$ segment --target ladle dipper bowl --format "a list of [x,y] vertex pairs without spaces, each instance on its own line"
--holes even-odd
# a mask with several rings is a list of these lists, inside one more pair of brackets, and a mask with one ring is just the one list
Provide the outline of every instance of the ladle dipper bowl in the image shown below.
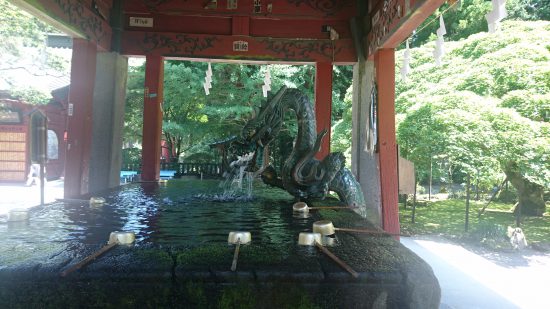
[[127,245],[132,244],[135,240],[135,235],[133,232],[115,231],[110,233],[108,244],[115,243],[123,245]]
[[90,255],[81,261],[70,268],[62,272],[60,275],[64,277],[73,272],[80,269],[88,264],[94,260],[114,247],[119,244],[126,245],[132,244],[135,240],[135,234],[132,232],[123,232],[115,231],[110,233],[109,242],[99,250]]
[[328,206],[310,207],[304,202],[297,202],[293,204],[293,211],[295,212],[306,213],[310,211],[308,210],[327,209],[352,209],[357,207],[337,206]]
[[359,274],[343,261],[341,260],[321,244],[321,233],[312,233],[300,232],[298,240],[299,245],[311,246],[315,246],[340,266],[350,273],[354,278],[358,278]]
[[251,234],[250,232],[238,231],[234,231],[229,233],[228,239],[228,243],[232,244],[236,244],[234,255],[231,268],[231,271],[235,271],[237,266],[238,255],[239,255],[240,244],[246,244],[250,242],[251,242]]
[[106,202],[105,198],[101,197],[91,197],[89,201],[89,204],[92,205],[101,205],[106,203]]
[[377,230],[369,229],[363,229],[341,228],[336,228],[331,221],[327,220],[321,220],[313,223],[313,233],[319,233],[324,236],[333,235],[337,231],[349,232],[358,233],[374,234],[385,235],[391,235],[385,232]]

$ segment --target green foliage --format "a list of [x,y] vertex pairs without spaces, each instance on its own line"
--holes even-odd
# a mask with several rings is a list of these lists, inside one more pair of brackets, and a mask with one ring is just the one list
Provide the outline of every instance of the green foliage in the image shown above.
[[[213,78],[209,96],[204,93],[203,84],[207,62],[166,61],[164,71],[163,124],[163,137],[171,154],[170,161],[176,161],[183,158],[190,159],[200,158],[214,160],[212,156],[200,156],[199,154],[212,153],[209,143],[240,134],[242,127],[266,99],[262,95],[261,88],[265,74],[265,68],[257,65],[245,65],[212,63]],[[144,65],[130,67],[129,71],[124,139],[125,143],[131,145],[139,142],[141,138],[141,130],[143,103]],[[313,92],[315,76],[315,67],[310,65],[293,66],[289,65],[270,65],[272,93],[284,85],[300,89],[306,93],[313,103]],[[294,114],[289,112],[285,116],[284,125],[278,138],[272,144],[271,150],[275,163],[281,165],[285,152],[289,149],[297,130]],[[332,92],[338,100],[343,100],[345,92],[351,82],[351,66],[335,67],[334,73],[335,85]],[[336,117],[341,117],[345,103],[338,103],[333,113]]]
[[38,47],[42,45],[46,37],[46,33],[51,32],[55,32],[54,28],[46,24],[15,6],[6,0],[0,0],[0,9],[2,13],[0,16],[0,50],[3,54],[8,53],[15,56],[19,56],[21,51],[20,47]]
[[128,72],[126,96],[125,113],[123,137],[124,144],[130,147],[141,142],[142,134],[143,115],[144,93],[145,68],[142,64],[141,66],[129,66]]
[[122,163],[125,164],[137,165],[141,164],[141,149],[137,148],[126,148],[122,149]]
[[351,149],[352,127],[352,87],[350,86],[347,90],[345,97],[343,101],[343,112],[342,119],[336,121],[332,128],[331,147],[331,152],[342,152],[346,157],[346,165],[349,167],[351,164]]
[[[46,37],[48,33],[57,32],[54,28],[44,23],[5,0],[0,0],[0,55],[0,84],[7,84],[7,89],[12,96],[31,104],[46,104],[51,97],[47,90],[43,89],[43,85],[37,85],[25,79],[26,76],[35,77],[52,76],[57,77],[68,76],[69,62],[45,46]],[[19,84],[24,82],[25,86]]]
[[[426,207],[416,207],[415,219],[415,223],[411,223],[412,206],[408,206],[405,210],[401,204],[399,210],[401,229],[403,233],[414,235],[423,234],[431,234],[444,235],[453,238],[459,238],[468,241],[474,241],[477,243],[488,237],[497,239],[503,230],[502,227],[515,226],[515,216],[509,212],[513,205],[496,202],[491,202],[490,209],[500,210],[500,212],[486,212],[477,220],[477,211],[483,207],[486,202],[476,201],[470,201],[469,232],[464,232],[465,216],[465,201],[449,199],[430,202],[428,201]],[[550,222],[550,216],[543,217],[526,217],[522,218],[522,228],[529,242],[550,242],[550,236],[549,230]]]
[[[452,178],[455,173],[471,174],[473,182],[490,183],[502,178],[498,170],[516,169],[526,181],[549,187],[550,158],[549,127],[547,120],[548,98],[550,91],[550,52],[548,45],[550,41],[550,24],[546,22],[529,22],[509,21],[503,23],[500,31],[493,34],[479,33],[459,42],[445,42],[448,54],[444,59],[441,67],[436,66],[431,55],[433,44],[411,50],[412,58],[411,64],[412,70],[407,82],[397,81],[396,107],[398,123],[397,135],[402,155],[415,162],[421,180],[429,173],[430,161],[436,168],[435,174]],[[396,63],[400,63],[398,54]]]
[[353,77],[353,66],[343,66],[333,66],[332,101],[332,118],[333,122],[338,121],[343,118],[346,112],[351,109],[350,101],[346,101],[346,100]]
[[506,7],[508,11],[508,19],[531,20],[550,20],[550,0],[508,0],[506,3]]
[[501,106],[505,107],[512,108],[525,117],[535,121],[539,121],[550,122],[550,93],[542,94],[534,93],[529,90],[516,90],[507,93],[502,100]]
[[41,105],[47,104],[50,100],[51,96],[43,92],[33,88],[28,88],[24,89],[20,88],[15,88],[10,91],[11,92],[11,96],[15,98],[24,102],[32,104]]
[[[444,14],[444,18],[447,31],[446,38],[454,41],[466,38],[471,35],[480,32],[487,31],[487,26],[485,14],[491,10],[491,2],[483,0],[463,0],[458,2],[456,6],[450,9]],[[435,11],[419,28],[421,31],[412,36],[412,46],[420,46],[433,39],[431,36],[439,27],[438,16],[450,6],[444,3],[440,8]]]
[[[444,19],[447,32],[444,39],[452,41],[459,41],[479,32],[487,32],[488,28],[485,16],[492,8],[491,1],[481,0],[460,0],[454,7],[449,9],[449,4],[445,3],[438,9],[417,28],[421,31],[412,35],[411,46],[417,47],[435,39],[434,34],[439,26],[438,16],[444,11]],[[520,20],[524,21],[545,20],[550,20],[550,0],[506,0],[506,7],[508,16],[505,20]]]

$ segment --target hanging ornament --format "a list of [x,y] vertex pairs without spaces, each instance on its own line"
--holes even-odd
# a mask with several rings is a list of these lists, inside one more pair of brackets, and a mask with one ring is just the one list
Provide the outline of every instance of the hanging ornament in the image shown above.
[[433,54],[436,61],[436,63],[439,67],[441,64],[441,60],[445,53],[443,44],[444,42],[443,36],[446,34],[446,30],[444,22],[443,17],[442,15],[439,16],[440,22],[440,27],[436,30],[437,35],[436,44]]
[[407,38],[406,43],[406,48],[403,57],[403,63],[400,71],[401,73],[401,77],[403,81],[406,81],[406,77],[408,74],[410,70],[410,56],[409,41]]
[[488,13],[485,16],[488,23],[488,27],[489,33],[494,33],[498,28],[501,20],[508,16],[507,15],[507,14],[505,6],[505,1],[507,0],[492,0],[492,10]]
[[264,79],[264,83],[262,87],[263,96],[266,97],[267,97],[268,91],[272,90],[271,89],[270,84],[271,86],[271,78],[269,70],[269,67],[267,67]]
[[208,64],[208,68],[206,72],[205,81],[203,84],[203,86],[206,95],[209,95],[209,89],[213,88],[212,87],[212,71],[210,61]]
[[209,61],[208,66],[208,68],[206,74],[211,77],[212,75],[212,71],[211,64]]

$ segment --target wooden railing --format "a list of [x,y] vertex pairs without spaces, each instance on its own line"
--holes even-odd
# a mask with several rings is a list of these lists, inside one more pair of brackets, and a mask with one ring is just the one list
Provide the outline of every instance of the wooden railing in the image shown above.
[[[214,176],[221,176],[223,172],[221,164],[213,163],[196,163],[191,162],[187,163],[161,163],[160,168],[162,170],[166,170],[175,171],[180,175],[193,175]],[[121,170],[128,171],[134,171],[141,172],[141,164],[123,164]]]

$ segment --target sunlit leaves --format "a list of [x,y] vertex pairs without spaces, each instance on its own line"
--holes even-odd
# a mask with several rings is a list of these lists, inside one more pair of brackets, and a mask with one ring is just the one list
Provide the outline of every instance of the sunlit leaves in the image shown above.
[[[438,161],[436,167],[452,168],[481,177],[495,177],[502,168],[513,166],[529,181],[548,187],[550,142],[548,135],[548,124],[550,85],[550,50],[548,46],[550,39],[550,22],[528,22],[508,21],[503,23],[501,31],[496,34],[479,33],[459,42],[446,42],[449,52],[441,67],[436,67],[430,53],[433,43],[412,50],[411,73],[407,82],[397,81],[396,111],[403,114],[398,116],[398,137],[402,154],[413,161],[422,175],[427,175],[430,159]],[[401,52],[396,58],[396,73],[399,69]]]

